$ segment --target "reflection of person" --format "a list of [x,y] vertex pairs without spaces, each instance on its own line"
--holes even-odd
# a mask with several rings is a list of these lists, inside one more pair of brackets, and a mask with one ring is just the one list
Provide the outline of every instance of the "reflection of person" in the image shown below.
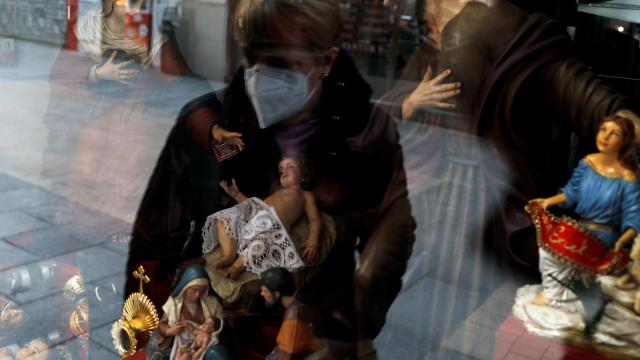
[[314,319],[314,310],[294,297],[295,287],[293,277],[286,269],[274,267],[261,273],[261,295],[268,307],[281,306],[285,309],[283,320],[277,338],[277,347],[267,356],[268,360],[300,359],[313,358],[321,359],[328,354],[328,348],[326,343],[317,337],[317,323]]
[[[503,254],[507,252],[506,239],[522,235],[521,229],[529,226],[526,216],[520,216],[524,203],[536,194],[555,190],[567,177],[570,169],[565,166],[570,152],[569,132],[575,132],[580,140],[578,152],[585,152],[590,146],[598,121],[611,113],[624,110],[624,100],[604,86],[572,53],[570,40],[560,25],[539,14],[529,16],[518,8],[503,0],[483,1],[456,0],[452,1],[428,1],[425,9],[429,38],[414,55],[403,73],[397,95],[405,117],[425,125],[411,133],[415,135],[405,140],[405,146],[430,155],[428,159],[416,153],[408,161],[409,176],[416,181],[417,192],[429,186],[428,182],[437,182],[436,174],[443,174],[445,178],[453,178],[442,159],[480,165],[478,174],[471,174],[471,168],[463,172],[473,179],[486,179],[489,191],[482,192],[499,196],[496,200],[481,196],[473,201],[491,211],[489,204],[497,200],[503,208],[495,231],[504,233],[491,237]],[[440,96],[454,95],[456,85],[461,87],[461,93],[454,98],[455,108],[445,102],[438,105],[432,100],[430,107],[441,107],[447,111],[425,111],[424,106],[414,106],[419,95],[434,94],[434,86],[421,89],[426,70],[433,73],[451,70],[447,75],[448,88],[440,88]],[[470,142],[474,142],[475,156],[464,153]],[[489,223],[489,216],[478,215],[477,223]],[[524,100],[540,93],[545,95],[535,101]],[[487,211],[478,209],[470,214],[482,214]],[[512,250],[523,256],[520,248]],[[542,123],[538,119],[554,119]]]
[[[150,170],[141,165],[152,163],[147,150],[152,144],[152,134],[165,131],[162,119],[173,118],[185,100],[212,89],[209,83],[192,75],[174,39],[162,33],[151,47],[141,40],[128,37],[125,24],[126,9],[122,1],[106,0],[96,2],[101,7],[84,13],[73,30],[78,39],[78,51],[62,49],[50,71],[50,99],[44,121],[48,131],[47,142],[42,154],[42,177],[53,181],[62,188],[82,189],[77,200],[83,202],[89,197],[97,210],[126,217],[133,215],[136,204],[130,201],[131,196],[142,191],[145,184],[142,174]],[[103,153],[111,154],[104,158]]]
[[[190,348],[196,337],[191,329],[198,328],[209,319],[218,325],[213,327],[217,329],[222,325],[219,319],[222,315],[222,308],[217,299],[213,294],[210,285],[208,276],[202,267],[197,265],[193,265],[187,268],[162,308],[164,313],[159,325],[147,349],[152,359],[176,359],[180,348]],[[201,356],[207,352],[198,351]]]
[[[342,328],[353,341],[359,336],[369,347],[384,325],[386,313],[401,287],[401,280],[413,242],[414,223],[406,194],[402,152],[397,140],[395,125],[386,118],[377,119],[383,130],[357,141],[351,140],[367,128],[371,115],[370,88],[358,73],[352,60],[342,51],[334,46],[339,29],[340,13],[337,1],[311,0],[296,2],[281,0],[240,1],[233,23],[245,56],[244,66],[238,70],[225,92],[223,105],[211,93],[188,104],[168,140],[138,211],[128,266],[151,256],[150,251],[164,257],[163,261],[176,263],[191,221],[201,228],[206,216],[225,207],[216,185],[220,180],[235,178],[239,188],[248,196],[266,198],[277,185],[278,175],[274,170],[283,154],[297,153],[305,157],[313,167],[315,183],[312,189],[318,208],[336,218],[340,233],[333,250],[314,277],[303,289],[307,296],[332,307],[340,306],[358,328]],[[211,133],[216,122],[227,129],[243,134],[244,151],[220,164],[211,158]],[[361,253],[356,270],[353,254],[358,237]],[[187,246],[186,255],[191,256],[198,251]],[[218,208],[203,214],[203,209]],[[354,286],[356,311],[354,315]]]
[[[599,238],[606,248],[614,252],[620,252],[640,231],[640,182],[637,177],[640,170],[635,155],[635,130],[632,122],[628,119],[616,116],[603,118],[596,137],[596,144],[599,152],[585,157],[574,171],[567,185],[563,187],[557,195],[544,199],[537,199],[543,208],[560,204],[570,207],[574,207],[582,225]],[[582,316],[584,309],[582,304],[567,286],[572,281],[580,280],[587,281],[592,275],[581,270],[575,265],[550,250],[539,248],[539,269],[542,275],[542,285],[539,292],[532,296],[532,291],[536,291],[538,287],[525,286],[518,291],[516,298],[515,314],[527,324],[535,324],[534,327],[553,331],[570,328],[580,329],[584,326]],[[616,265],[613,259],[598,270],[605,271]]]
[[[125,30],[125,17],[127,8],[114,0],[104,0],[102,9],[92,11],[82,17],[75,30],[80,46],[80,50],[97,63],[91,67],[89,73],[85,74],[92,83],[103,80],[116,82],[126,85],[130,85],[138,71],[128,66],[136,63],[144,69],[148,69],[152,62],[154,56],[162,56],[161,51],[172,52],[170,56],[173,60],[172,67],[162,67],[165,72],[175,75],[185,75],[191,74],[184,60],[173,47],[172,40],[166,34],[162,34],[157,42],[150,49],[145,42],[131,37]],[[139,1],[132,4],[131,9],[136,12],[144,2]],[[135,60],[115,61],[118,54]],[[104,56],[109,56],[108,60],[104,61]]]
[[303,183],[309,183],[307,166],[302,160],[286,156],[280,161],[279,168],[281,189],[276,190],[263,201],[257,198],[250,199],[239,190],[234,179],[231,184],[221,182],[222,188],[239,204],[231,208],[223,210],[209,216],[201,234],[204,240],[203,252],[211,251],[219,243],[223,252],[223,257],[218,265],[223,268],[231,265],[227,271],[227,275],[236,279],[244,268],[259,274],[271,267],[280,266],[292,271],[304,265],[302,260],[289,236],[290,229],[305,214],[310,225],[309,235],[304,246],[304,259],[312,263],[318,251],[321,222],[313,193],[303,190]]

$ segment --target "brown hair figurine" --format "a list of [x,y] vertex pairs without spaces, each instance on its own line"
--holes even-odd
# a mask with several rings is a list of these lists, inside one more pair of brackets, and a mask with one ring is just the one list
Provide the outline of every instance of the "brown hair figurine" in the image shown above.
[[625,117],[619,115],[615,115],[610,117],[606,117],[600,122],[599,126],[602,126],[604,123],[609,122],[615,123],[622,131],[621,145],[618,154],[618,158],[622,165],[627,169],[635,172],[636,176],[640,176],[640,168],[638,165],[638,161],[636,153],[635,127],[632,121]]
[[[618,263],[615,258],[640,231],[640,183],[638,179],[638,165],[634,150],[634,126],[630,120],[619,116],[606,117],[600,122],[595,141],[598,152],[586,156],[575,169],[568,183],[554,197],[532,200],[544,209],[559,204],[575,209],[581,227],[597,238],[598,245],[614,255],[611,260],[593,269],[580,262],[577,256],[572,257],[572,253],[581,254],[595,248],[596,244],[583,242],[584,249],[579,250],[580,246],[567,245],[571,239],[565,239],[555,231],[548,238],[539,238],[539,267],[542,277],[542,285],[528,285],[518,290],[514,314],[527,325],[529,330],[540,333],[562,329],[583,330],[585,325],[583,318],[584,310],[582,303],[568,286],[573,281],[591,281],[595,272],[606,273],[616,270]],[[570,248],[579,249],[571,253]],[[556,247],[568,250],[563,252]]]

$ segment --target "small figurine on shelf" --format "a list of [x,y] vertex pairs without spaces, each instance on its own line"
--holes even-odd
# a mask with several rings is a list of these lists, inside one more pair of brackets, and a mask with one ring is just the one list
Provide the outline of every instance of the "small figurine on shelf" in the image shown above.
[[264,200],[255,197],[247,198],[238,188],[234,180],[229,184],[224,181],[220,182],[221,187],[238,202],[236,206],[217,212],[209,216],[202,231],[203,242],[203,253],[208,253],[220,244],[224,256],[217,265],[221,268],[227,267],[226,276],[236,279],[245,268],[250,271],[257,274],[274,267],[286,267],[290,272],[304,266],[302,259],[289,235],[289,231],[305,213],[310,225],[309,235],[305,243],[302,255],[306,261],[313,262],[318,254],[321,222],[314,196],[310,191],[303,190],[309,180],[308,169],[304,160],[294,157],[284,156],[279,163],[279,169],[281,189],[277,190]]
[[[539,268],[542,275],[542,286],[524,286],[517,291],[514,314],[523,321],[529,330],[544,335],[558,336],[560,331],[584,329],[584,309],[582,303],[566,285],[574,281],[588,282],[595,274],[605,274],[619,271],[628,259],[624,247],[640,232],[640,183],[638,179],[638,164],[635,156],[634,123],[623,117],[615,116],[602,119],[596,138],[598,153],[588,155],[579,163],[567,185],[555,196],[531,201],[527,207],[537,230],[540,257]],[[548,207],[559,204],[574,207],[581,220],[577,221],[565,217],[557,218],[546,211]]]
[[[210,346],[215,345],[218,341],[211,341],[215,339],[222,328],[222,307],[211,289],[208,275],[200,265],[192,265],[187,268],[163,307],[164,314],[157,329],[149,343],[147,350],[149,358],[154,360],[177,359],[188,350],[188,359],[201,360]],[[198,333],[206,329],[210,344],[203,346]],[[197,357],[190,350],[198,348]],[[194,332],[190,329],[199,329]],[[214,333],[214,326],[217,330]],[[205,324],[214,324],[210,326]]]
[[285,310],[283,321],[276,339],[276,346],[266,359],[271,360],[294,359],[322,359],[327,357],[329,350],[327,342],[318,337],[318,323],[314,309],[294,297],[296,290],[292,274],[285,269],[276,267],[267,270],[261,274],[262,285],[260,290],[267,307],[282,306]]

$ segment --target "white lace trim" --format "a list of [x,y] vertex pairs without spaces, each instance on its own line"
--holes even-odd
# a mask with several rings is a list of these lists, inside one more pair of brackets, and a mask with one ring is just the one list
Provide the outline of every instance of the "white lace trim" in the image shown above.
[[215,213],[208,217],[202,230],[203,246],[203,253],[208,253],[218,246],[219,242],[217,235],[217,221],[222,220],[225,225],[225,232],[238,242],[238,254],[245,257],[245,267],[250,271],[259,274],[270,268],[277,267],[284,267],[291,271],[295,270],[303,266],[304,264],[284,226],[283,226],[274,209],[258,198],[250,198],[235,206]]

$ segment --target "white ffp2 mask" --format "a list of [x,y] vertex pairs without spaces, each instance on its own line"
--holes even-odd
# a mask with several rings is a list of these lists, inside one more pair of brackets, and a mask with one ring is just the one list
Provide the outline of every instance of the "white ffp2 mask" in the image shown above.
[[269,66],[267,65],[258,64],[250,68],[245,70],[244,77],[246,91],[253,106],[261,129],[263,129],[289,118],[303,109],[306,104],[316,91],[317,87],[309,92],[308,80],[313,71],[306,75],[296,71]]

